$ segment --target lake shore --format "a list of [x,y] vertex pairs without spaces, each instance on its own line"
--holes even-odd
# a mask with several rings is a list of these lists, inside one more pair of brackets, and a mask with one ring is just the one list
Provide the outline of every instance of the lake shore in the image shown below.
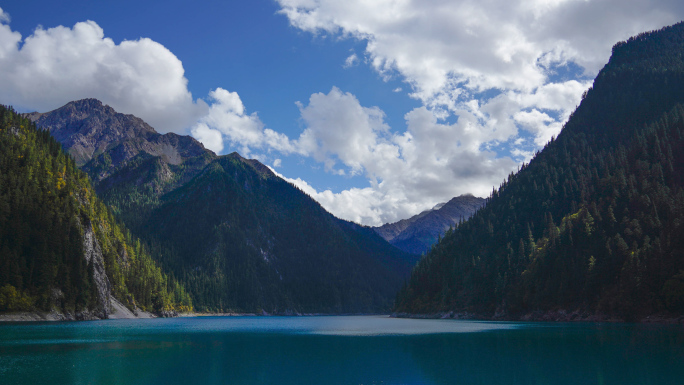
[[[563,310],[553,311],[536,311],[517,316],[498,314],[488,316],[469,312],[440,312],[425,314],[393,313],[347,313],[343,314],[287,312],[283,313],[251,312],[197,312],[166,314],[161,318],[190,317],[270,317],[293,316],[301,317],[316,316],[354,316],[383,315],[393,318],[426,319],[440,319],[494,321],[527,322],[589,322],[630,323],[680,325],[684,325],[684,315],[676,316],[665,314],[656,314],[647,316],[638,320],[630,321],[620,318],[603,314],[595,314],[579,311],[570,312]],[[33,322],[101,320],[93,315],[81,313],[76,315],[53,311],[51,312],[17,312],[0,314],[0,322]],[[112,311],[107,319],[145,319],[158,318],[161,316],[138,309],[134,312],[124,306],[124,305],[117,301],[112,303]]]
[[534,322],[601,322],[620,323],[633,322],[647,324],[677,324],[684,325],[684,315],[677,316],[669,314],[653,314],[634,321],[628,321],[622,318],[604,314],[591,313],[578,310],[573,311],[561,310],[554,310],[552,311],[538,311],[527,313],[517,316],[512,316],[508,314],[496,313],[493,315],[484,315],[465,311],[461,312],[449,311],[451,312],[440,312],[424,314],[393,313],[389,316],[393,318],[438,319],[474,320],[491,321]]
[[[268,313],[263,311],[261,312],[198,312],[163,314],[161,318],[191,317],[248,317],[252,316],[267,317],[274,317],[293,316],[300,317],[325,316],[390,316],[390,313],[302,313],[296,312]],[[84,317],[82,314],[74,315],[54,311],[50,312],[24,312],[0,313],[0,322],[23,322],[68,321],[101,320],[101,318],[88,315]],[[112,310],[107,319],[144,319],[159,318],[161,317],[153,313],[143,311],[139,309],[132,311],[118,301],[112,301]]]
[[[0,322],[27,322],[34,321],[38,322],[51,321],[75,321],[100,320],[103,319],[89,312],[71,313],[64,313],[55,310],[48,312],[22,312],[0,313]],[[110,313],[108,315],[108,319],[142,319],[157,318],[158,316],[152,313],[144,311],[138,308],[131,310],[116,299],[112,297]]]

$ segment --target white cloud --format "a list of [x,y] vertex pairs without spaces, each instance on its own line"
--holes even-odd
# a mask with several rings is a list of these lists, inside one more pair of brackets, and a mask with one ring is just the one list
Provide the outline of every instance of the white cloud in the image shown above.
[[5,12],[0,8],[0,23],[5,24],[10,22],[11,20],[10,16],[9,14]]
[[301,116],[306,128],[295,142],[300,153],[312,157],[325,165],[328,170],[337,173],[347,169],[352,174],[362,174],[370,181],[367,188],[353,188],[336,193],[329,190],[319,192],[302,179],[288,179],[317,200],[327,209],[339,217],[365,224],[378,225],[407,217],[463,193],[486,196],[518,163],[509,158],[497,158],[496,153],[480,150],[484,141],[498,134],[474,129],[478,120],[478,107],[473,107],[473,111],[462,111],[458,122],[454,124],[440,123],[433,112],[424,107],[417,108],[405,115],[406,130],[403,134],[393,133],[384,121],[384,113],[377,107],[363,107],[355,96],[333,87],[328,94],[314,93],[306,106],[300,103]]
[[347,58],[343,66],[345,68],[349,68],[359,63],[359,59],[357,55],[354,53],[348,57]]
[[[363,172],[370,181],[370,188],[352,189],[335,194],[329,191],[317,192],[302,181],[295,181],[334,213],[345,218],[374,224],[399,219],[462,192],[484,196],[522,161],[529,161],[533,153],[559,131],[591,82],[571,74],[568,80],[556,73],[576,64],[585,70],[582,76],[593,77],[609,58],[612,45],[633,35],[677,22],[684,16],[684,2],[671,0],[662,1],[614,0],[595,1],[581,0],[486,1],[464,0],[383,0],[370,2],[361,0],[277,0],[292,26],[316,34],[328,34],[365,41],[367,62],[384,78],[399,75],[413,90],[412,96],[424,105],[406,114],[407,130],[402,134],[384,127],[382,110],[361,107],[353,97],[334,88],[328,95],[315,94],[307,107],[299,107],[308,127],[300,140],[313,155],[331,169],[340,162],[357,174]],[[491,150],[505,145],[515,160],[501,157]],[[520,137],[520,128],[534,135],[533,140],[527,141]]]
[[[480,99],[480,92],[496,90],[504,94],[498,101],[500,109],[495,124],[514,124],[515,107],[555,110],[557,117],[547,125],[557,131],[575,106],[580,94],[589,86],[588,82],[554,82],[550,80],[556,68],[572,62],[584,68],[591,78],[608,59],[612,45],[633,35],[679,21],[684,15],[684,2],[671,0],[656,1],[620,0],[591,1],[581,0],[489,1],[461,0],[386,0],[370,2],[361,0],[338,1],[332,0],[277,0],[292,25],[305,31],[340,35],[366,41],[366,54],[372,66],[382,75],[398,73],[413,87],[413,94],[440,117],[447,117],[469,107],[469,102]],[[547,130],[533,130],[538,136],[538,143],[549,137]]]
[[[328,172],[338,175],[362,175],[370,182],[367,187],[334,192],[330,190],[318,191],[303,179],[282,177],[301,188],[336,216],[368,225],[379,225],[408,217],[460,194],[469,193],[485,197],[518,163],[507,157],[499,158],[494,152],[482,150],[485,143],[512,136],[494,124],[486,130],[482,129],[481,120],[488,116],[497,116],[500,104],[497,100],[481,106],[476,102],[459,112],[459,121],[453,124],[441,123],[434,112],[424,107],[414,109],[405,115],[406,127],[403,133],[394,133],[385,122],[385,113],[377,107],[363,107],[355,96],[334,87],[327,93],[313,93],[306,104],[298,103],[304,130],[295,141],[282,136],[279,149],[265,139],[263,126],[254,115],[246,115],[238,96],[221,89],[212,94],[213,104],[207,117],[202,119],[193,132],[198,138],[209,130],[218,130],[228,139],[244,146],[242,153],[249,153],[253,149],[276,150],[283,154],[294,153],[309,157],[323,164]],[[281,159],[273,161],[273,169],[281,166]],[[238,131],[234,128],[243,125]]]
[[619,0],[591,1],[582,0],[490,1],[460,0],[390,0],[374,1],[352,0],[341,2],[333,0],[277,0],[292,26],[314,33],[338,34],[367,41],[366,52],[374,68],[382,73],[397,71],[416,88],[416,96],[427,103],[443,94],[450,94],[455,87],[477,92],[493,88],[530,91],[546,83],[548,64],[572,61],[587,69],[592,75],[607,61],[612,45],[635,34],[679,21],[684,15],[684,3],[672,0],[657,1]]
[[374,158],[376,154],[387,149],[387,141],[383,138],[390,128],[383,122],[384,114],[378,107],[366,108],[361,106],[356,98],[349,93],[344,93],[334,86],[328,94],[318,93],[311,95],[308,106],[299,105],[302,119],[307,127],[298,139],[298,145],[302,152],[312,156],[319,162],[323,162],[328,170],[333,170],[337,158],[351,169],[352,174],[356,174],[362,171],[370,159]]
[[218,154],[222,152],[224,148],[224,140],[221,131],[211,128],[205,123],[196,123],[191,130],[191,135],[200,142],[208,149]]
[[13,104],[17,108],[45,111],[60,107],[68,101],[92,97],[99,99],[120,111],[137,115],[162,132],[172,131],[181,132],[195,122],[206,110],[206,104],[200,100],[195,102],[187,88],[187,81],[182,64],[178,58],[162,45],[146,38],[115,44],[111,39],[104,36],[104,31],[93,21],[79,22],[71,28],[61,26],[47,29],[38,28],[22,41],[21,34],[12,31],[8,23],[9,17],[3,12],[0,18],[3,22],[0,26],[0,101]]
[[296,144],[292,143],[287,136],[265,127],[259,118],[257,113],[247,114],[244,106],[238,94],[218,87],[208,95],[211,105],[206,115],[202,116],[199,120],[191,129],[191,135],[211,149],[217,149],[219,153],[225,146],[225,140],[231,147],[238,147],[242,156],[249,157],[254,149],[274,150],[284,154],[289,154],[298,151]]
[[239,96],[236,92],[230,92],[221,88],[219,88],[209,93],[211,104],[207,115],[203,116],[200,120],[191,130],[192,135],[206,145],[212,146],[203,140],[209,139],[202,134],[206,131],[205,127],[221,135],[212,135],[211,140],[215,141],[220,140],[222,148],[224,135],[232,144],[241,146],[246,156],[248,155],[250,146],[259,146],[263,141],[263,134],[264,126],[255,112],[250,115],[245,114],[245,108]]

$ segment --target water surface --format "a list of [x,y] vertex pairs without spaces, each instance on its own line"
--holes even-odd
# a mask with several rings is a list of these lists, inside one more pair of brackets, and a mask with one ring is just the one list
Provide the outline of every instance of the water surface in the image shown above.
[[348,317],[219,317],[43,323],[0,324],[0,384],[383,384],[684,384],[684,328],[680,326],[654,326],[623,324],[560,324],[397,319],[374,316]]

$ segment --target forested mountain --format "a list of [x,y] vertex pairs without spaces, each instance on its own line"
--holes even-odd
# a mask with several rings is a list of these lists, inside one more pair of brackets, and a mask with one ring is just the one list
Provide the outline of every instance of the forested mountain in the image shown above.
[[74,318],[107,318],[110,311],[112,296],[132,309],[139,308],[157,313],[192,310],[192,303],[184,289],[173,279],[162,273],[138,241],[116,221],[107,206],[97,198],[85,173],[79,170],[74,161],[47,132],[36,128],[30,120],[17,114],[10,108],[0,106],[0,311],[57,311]]
[[93,99],[70,103],[52,112],[28,115],[43,125],[73,153],[80,156],[82,167],[90,176],[98,193],[114,212],[151,251],[152,256],[183,283],[193,297],[195,308],[202,311],[323,312],[328,313],[388,311],[395,295],[416,259],[392,247],[370,229],[335,218],[302,191],[278,177],[258,161],[244,159],[236,153],[217,157],[192,138],[171,134],[161,135],[138,118],[121,114]]
[[680,23],[655,32],[645,33],[615,45],[609,62],[601,71],[560,134],[516,174],[511,174],[487,200],[487,204],[468,221],[446,235],[414,268],[409,284],[397,296],[396,311],[409,313],[468,312],[490,317],[516,318],[527,314],[563,310],[580,314],[604,315],[630,320],[657,313],[683,314],[684,303],[684,24]]
[[414,259],[399,252],[368,228],[340,220],[328,213],[316,202],[294,186],[278,177],[257,161],[245,159],[234,153],[215,160],[200,175],[184,186],[164,196],[161,203],[144,221],[144,236],[151,241],[164,264],[180,277],[194,296],[196,307],[208,310],[228,310],[282,312],[371,312],[389,309],[395,294],[408,275]]
[[160,196],[189,181],[217,156],[193,138],[172,133],[160,134],[141,119],[134,116],[118,113],[112,108],[95,99],[84,99],[69,103],[51,112],[26,114],[38,126],[48,130],[76,160],[77,165],[89,175],[96,191],[114,210],[118,217],[124,220],[128,227],[135,231],[140,213],[157,204]]
[[390,243],[402,250],[409,253],[419,255],[429,250],[447,230],[455,226],[460,222],[469,218],[485,203],[485,199],[468,194],[453,198],[447,202],[437,205],[433,209],[424,211],[410,218],[387,224],[374,228],[377,233]]

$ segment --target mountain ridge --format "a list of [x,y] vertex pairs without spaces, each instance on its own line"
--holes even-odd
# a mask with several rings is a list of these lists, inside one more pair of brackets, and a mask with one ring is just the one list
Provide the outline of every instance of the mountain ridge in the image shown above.
[[450,317],[464,314],[484,319],[637,320],[654,315],[658,318],[676,319],[684,313],[684,230],[681,220],[684,213],[684,22],[657,31],[641,34],[615,45],[611,59],[601,71],[558,136],[515,174],[511,174],[487,200],[487,204],[468,221],[446,235],[415,267],[408,285],[398,295],[395,310],[400,313],[417,314],[440,313]]
[[[134,234],[144,240],[154,258],[185,285],[193,296],[193,303],[199,311],[288,313],[292,312],[365,312],[389,311],[395,293],[410,270],[415,258],[394,248],[368,228],[335,218],[301,190],[278,177],[266,166],[253,159],[246,159],[237,153],[218,156],[196,144],[194,139],[173,134],[160,135],[139,119],[118,113],[95,100],[75,101],[48,113],[31,115],[40,124],[57,124],[49,131],[89,138],[105,137],[105,144],[93,142],[89,149],[94,149],[90,158],[75,143],[82,143],[68,135],[60,134],[66,148],[82,155],[81,168],[91,176],[97,192]],[[193,151],[185,152],[178,146],[179,162],[159,149],[161,138],[179,138],[177,142],[187,141]],[[107,121],[116,122],[109,134]],[[127,122],[134,124],[133,128],[119,127]]]
[[461,221],[467,219],[479,209],[486,201],[482,198],[474,197],[471,193],[452,198],[447,202],[438,204],[430,210],[424,211],[412,217],[393,223],[373,228],[376,232],[386,240],[403,251],[413,254],[421,254],[425,252],[450,228],[454,227]]
[[192,303],[182,287],[173,279],[163,274],[127,230],[115,221],[110,211],[95,194],[85,173],[77,168],[75,162],[49,133],[36,127],[31,121],[17,114],[10,108],[0,107],[0,220],[0,312],[33,311],[47,312],[60,319],[107,319],[125,304],[127,312],[143,309],[161,315],[170,315],[177,311],[192,310]]

